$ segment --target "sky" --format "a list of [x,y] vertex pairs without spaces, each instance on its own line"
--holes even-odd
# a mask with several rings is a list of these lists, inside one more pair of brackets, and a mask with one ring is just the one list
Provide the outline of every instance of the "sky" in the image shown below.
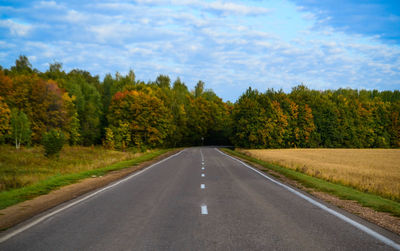
[[173,82],[178,76],[191,90],[200,79],[221,98],[234,102],[249,87],[264,91],[270,88],[287,92],[303,82],[308,88],[320,90],[343,88],[388,90],[400,90],[400,1],[330,0],[288,0],[212,1],[189,0],[81,1],[40,1],[0,0],[0,65],[4,68],[11,68],[19,55],[26,55],[35,69],[46,72],[50,63],[61,62],[64,70],[83,69],[103,78],[108,72],[114,75],[117,71],[125,75],[132,68],[137,79],[145,81],[154,80],[160,74],[169,75]]

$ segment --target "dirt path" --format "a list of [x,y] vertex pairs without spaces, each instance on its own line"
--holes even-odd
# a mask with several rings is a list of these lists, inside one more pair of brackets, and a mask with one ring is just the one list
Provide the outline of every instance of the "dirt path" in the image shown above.
[[150,165],[179,151],[178,149],[161,155],[150,161],[147,161],[135,166],[116,171],[113,171],[103,176],[83,179],[77,183],[65,186],[53,191],[48,194],[39,196],[4,209],[0,210],[0,229],[4,230],[28,219],[38,214],[54,207],[62,203],[75,198],[86,193],[107,185],[112,182],[122,178],[134,172],[149,166]]

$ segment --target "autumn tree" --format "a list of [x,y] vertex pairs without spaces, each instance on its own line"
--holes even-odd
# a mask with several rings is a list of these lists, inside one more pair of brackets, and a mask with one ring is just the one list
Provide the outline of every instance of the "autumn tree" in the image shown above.
[[11,112],[8,106],[4,101],[4,100],[0,95],[0,143],[4,143],[6,138],[9,136],[10,132],[10,126]]
[[[139,148],[160,146],[164,144],[164,140],[169,133],[172,117],[170,111],[166,108],[161,100],[156,97],[152,96],[140,91],[133,90],[131,91],[117,92],[113,98],[110,107],[110,112],[108,115],[108,121],[110,121],[110,127],[113,131],[116,142],[116,146],[121,141],[122,147],[129,146],[134,146]],[[118,140],[117,135],[121,135]]]

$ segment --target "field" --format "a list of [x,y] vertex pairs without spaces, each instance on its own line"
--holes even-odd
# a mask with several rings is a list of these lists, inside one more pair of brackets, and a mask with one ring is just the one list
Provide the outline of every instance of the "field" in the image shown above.
[[122,152],[106,150],[101,147],[83,147],[79,146],[71,147],[66,146],[61,152],[59,158],[47,158],[43,156],[43,151],[42,147],[26,148],[17,151],[14,147],[2,145],[0,149],[0,209],[2,209],[34,197],[48,193],[63,186],[75,183],[85,178],[102,176],[110,172],[138,165],[143,162],[151,160],[162,154],[172,150],[170,149],[161,149],[148,151],[144,153]]
[[139,153],[111,151],[100,147],[65,146],[61,152],[59,158],[46,158],[43,154],[44,150],[40,147],[24,148],[17,151],[14,147],[6,145],[0,145],[0,192],[7,190],[28,186],[45,180],[51,177],[87,171],[110,165],[117,162],[138,157],[143,154]]
[[400,202],[400,149],[282,149],[260,150],[252,150],[238,149],[236,150],[247,155],[264,161],[282,166],[304,173],[308,175],[326,180],[331,182],[349,186],[361,191],[379,195],[385,198]]

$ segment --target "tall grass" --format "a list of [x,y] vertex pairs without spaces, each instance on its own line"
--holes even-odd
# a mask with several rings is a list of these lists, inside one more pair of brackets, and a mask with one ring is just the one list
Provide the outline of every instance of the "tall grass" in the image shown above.
[[44,151],[42,147],[24,148],[17,150],[14,147],[6,145],[0,145],[0,192],[23,187],[37,183],[50,178],[50,177],[92,170],[118,162],[134,158],[143,154],[141,153],[112,151],[99,147],[65,146],[61,152],[59,158],[48,158],[43,155]]
[[43,157],[43,150],[39,148],[24,149],[17,151],[8,146],[0,146],[1,153],[0,155],[1,161],[0,170],[1,184],[3,188],[0,192],[0,209],[2,209],[23,201],[49,192],[59,187],[74,183],[87,177],[103,175],[108,172],[117,170],[136,165],[145,161],[150,160],[160,155],[169,151],[169,149],[164,149],[149,151],[143,153],[125,152],[121,152],[106,150],[100,147],[66,147],[61,153],[59,158],[54,158],[50,159]]
[[252,157],[271,163],[277,164],[327,181],[352,187],[360,191],[375,194],[395,201],[400,202],[400,149],[281,149],[249,150],[239,149],[238,151]]

